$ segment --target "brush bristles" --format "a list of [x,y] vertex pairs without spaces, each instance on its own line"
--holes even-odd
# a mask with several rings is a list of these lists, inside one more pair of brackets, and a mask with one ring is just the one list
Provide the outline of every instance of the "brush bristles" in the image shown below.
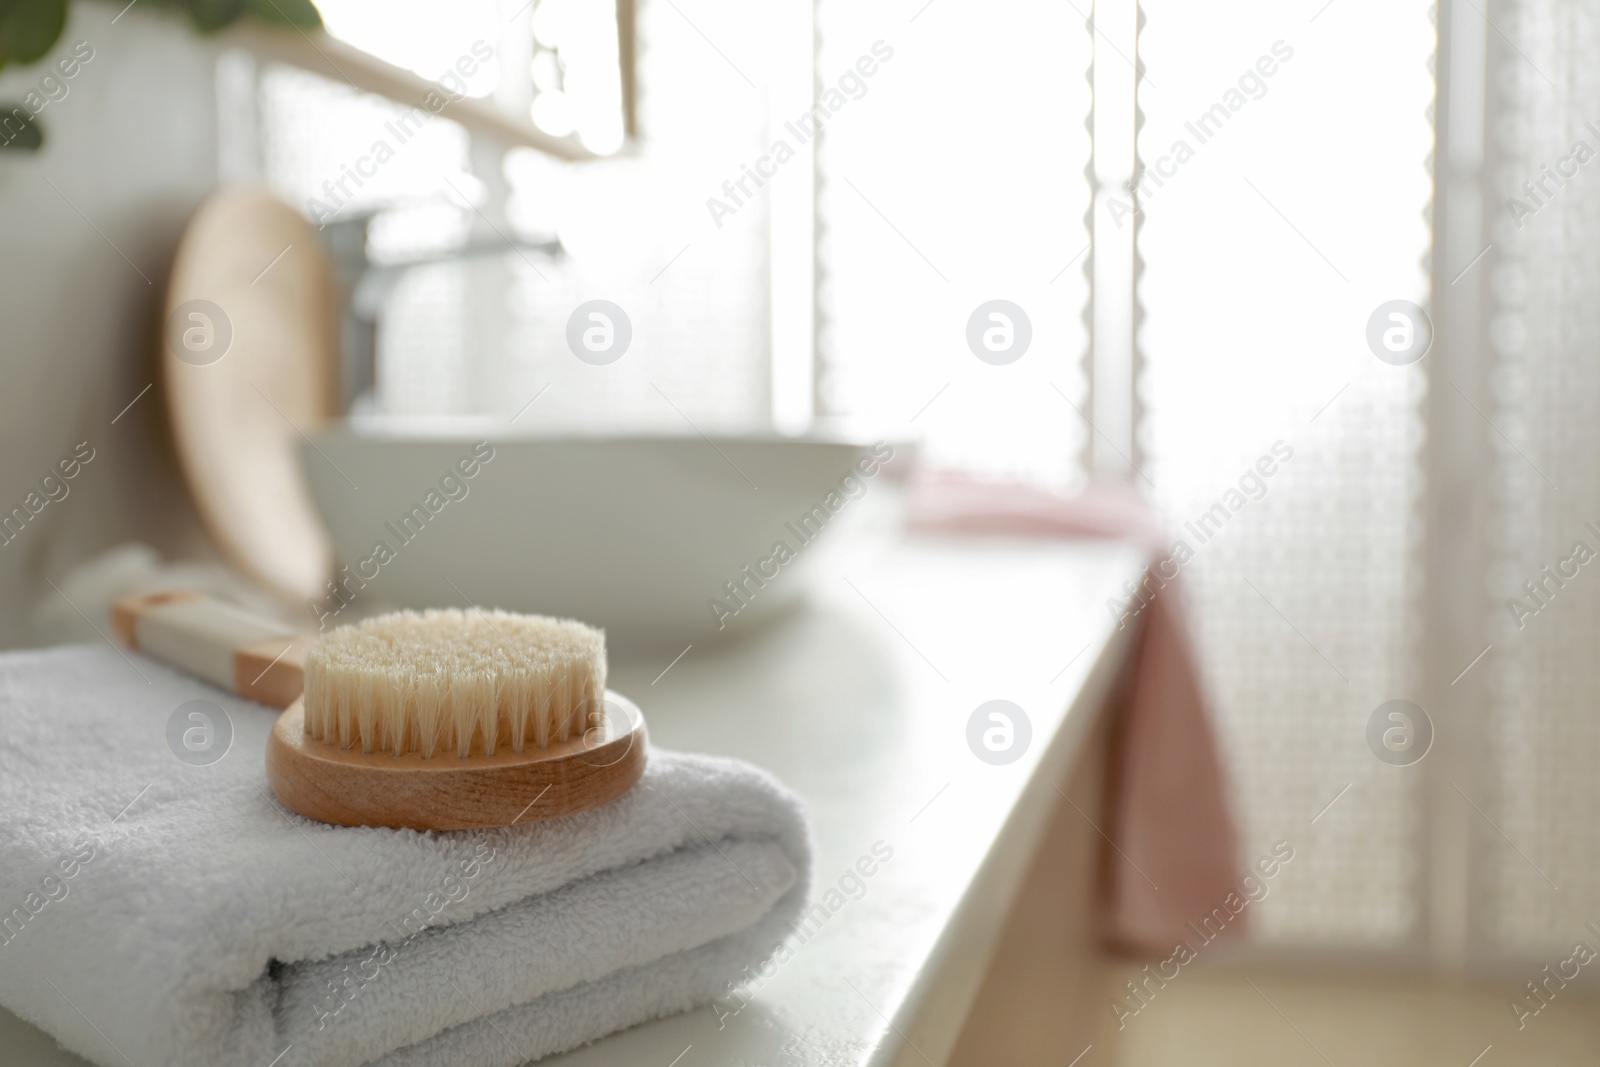
[[575,621],[474,609],[465,612],[451,609],[393,613],[329,632],[307,653],[304,698],[306,734],[324,743],[367,753],[491,755],[502,745],[518,752],[583,735],[588,713],[600,707],[605,693],[606,663],[603,632]]

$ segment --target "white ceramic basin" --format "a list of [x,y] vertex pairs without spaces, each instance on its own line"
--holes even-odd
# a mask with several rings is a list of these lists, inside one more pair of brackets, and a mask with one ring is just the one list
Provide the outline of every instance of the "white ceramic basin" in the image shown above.
[[642,436],[609,438],[494,437],[481,431],[399,433],[342,425],[315,435],[301,452],[313,495],[333,538],[340,591],[309,608],[328,626],[392,607],[481,606],[573,617],[605,627],[613,644],[686,642],[742,629],[795,598],[839,527],[855,524],[884,490],[880,466],[894,449],[855,441],[769,437]]

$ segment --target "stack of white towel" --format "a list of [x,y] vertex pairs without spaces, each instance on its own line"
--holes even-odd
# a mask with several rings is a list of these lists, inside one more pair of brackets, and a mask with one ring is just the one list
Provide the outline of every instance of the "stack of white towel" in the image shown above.
[[[275,713],[101,644],[0,656],[0,1003],[95,1063],[219,1067],[342,1065],[512,1065],[582,1044],[628,1025],[708,1003],[776,948],[804,903],[811,850],[799,802],[766,773],[737,761],[653,750],[645,779],[622,800],[567,819],[494,831],[446,833],[337,828],[306,820],[277,806],[265,782],[262,752]],[[227,755],[207,766],[181,762],[168,745],[169,720],[182,704],[209,700],[225,713],[234,734]]]

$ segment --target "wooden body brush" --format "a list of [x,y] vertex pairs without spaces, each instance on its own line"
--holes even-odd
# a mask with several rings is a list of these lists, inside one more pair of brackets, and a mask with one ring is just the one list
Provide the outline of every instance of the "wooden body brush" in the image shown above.
[[193,593],[159,592],[127,596],[112,606],[113,627],[125,644],[247,697],[285,708],[267,741],[267,780],[282,804],[306,816],[335,824],[446,830],[493,827],[562,816],[603,804],[625,793],[643,774],[647,744],[643,715],[631,701],[605,689],[604,633],[578,622],[476,609],[394,613],[314,636],[302,635]]

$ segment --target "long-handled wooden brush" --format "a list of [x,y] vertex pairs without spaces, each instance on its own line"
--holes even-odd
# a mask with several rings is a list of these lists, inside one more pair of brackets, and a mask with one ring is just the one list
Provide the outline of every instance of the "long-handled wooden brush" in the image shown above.
[[271,731],[266,754],[268,784],[287,808],[335,824],[442,830],[493,827],[566,815],[602,804],[624,794],[643,774],[647,744],[643,715],[631,701],[605,689],[606,659],[603,632],[574,621],[475,609],[394,613],[330,631],[319,638],[301,635],[196,594],[164,592],[125,597],[113,606],[113,627],[127,645],[250,698],[286,707]]

